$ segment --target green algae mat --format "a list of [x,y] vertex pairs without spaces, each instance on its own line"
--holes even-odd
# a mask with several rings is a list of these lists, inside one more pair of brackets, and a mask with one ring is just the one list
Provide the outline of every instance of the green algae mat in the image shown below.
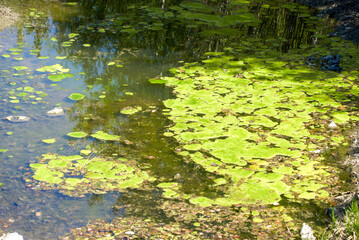
[[230,187],[226,196],[218,199],[190,198],[191,203],[203,205],[264,204],[277,204],[283,194],[286,198],[300,199],[324,199],[329,196],[327,183],[332,178],[329,168],[321,163],[322,158],[315,154],[315,150],[325,149],[327,143],[335,143],[343,139],[337,130],[330,129],[329,125],[332,120],[339,125],[358,119],[356,108],[344,105],[358,88],[355,84],[356,72],[339,74],[312,69],[298,62],[285,61],[285,56],[275,58],[272,52],[268,57],[242,54],[230,55],[222,52],[222,55],[208,58],[200,63],[190,64],[173,70],[175,77],[165,77],[166,84],[173,87],[177,98],[164,101],[165,106],[171,109],[167,116],[174,122],[166,136],[171,135],[182,144],[183,151],[179,153],[209,171],[224,177],[218,184],[226,184]]

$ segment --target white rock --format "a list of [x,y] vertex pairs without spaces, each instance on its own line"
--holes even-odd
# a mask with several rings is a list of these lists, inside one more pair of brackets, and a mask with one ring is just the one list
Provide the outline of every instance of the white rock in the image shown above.
[[57,107],[53,108],[54,109],[48,111],[47,114],[49,116],[60,116],[64,115],[64,109],[61,107]]
[[5,118],[7,120],[11,122],[26,122],[30,120],[30,117],[24,116],[9,116]]
[[132,231],[126,231],[125,234],[128,235],[133,235],[136,234]]
[[4,234],[4,235],[0,237],[0,240],[23,240],[23,236],[19,234],[16,232],[12,233]]
[[301,235],[301,239],[304,240],[314,240],[316,239],[313,234],[313,230],[305,223],[304,222],[300,233]]
[[317,149],[319,150],[310,151],[313,153],[318,154],[323,152],[323,150]]
[[337,126],[334,121],[330,121],[332,122],[327,126],[330,128],[337,128]]

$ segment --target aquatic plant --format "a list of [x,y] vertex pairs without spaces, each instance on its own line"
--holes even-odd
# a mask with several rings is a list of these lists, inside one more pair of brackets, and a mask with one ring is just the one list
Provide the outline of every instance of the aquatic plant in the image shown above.
[[100,140],[111,141],[118,141],[122,138],[120,136],[114,135],[109,134],[102,131],[97,131],[97,132],[91,135],[93,137]]
[[123,109],[121,111],[122,114],[131,115],[136,113],[142,110],[142,107],[138,106],[134,107],[126,107]]
[[74,100],[76,101],[81,100],[85,97],[85,95],[80,93],[72,93],[69,97],[69,99]]
[[33,179],[42,182],[42,188],[47,189],[57,189],[61,192],[67,195],[81,197],[88,193],[104,193],[110,191],[122,191],[128,188],[138,188],[146,182],[154,180],[148,174],[148,173],[137,168],[129,161],[123,158],[111,159],[98,156],[89,159],[78,155],[64,156],[48,153],[50,154],[44,154],[39,158],[37,163],[31,164],[29,165],[34,171]]
[[329,227],[328,226],[329,229],[322,234],[321,239],[356,239],[359,235],[359,211],[357,201],[355,200],[356,201],[352,201],[351,206],[350,208],[346,209],[344,217],[340,219],[336,219],[334,215],[333,213],[332,215],[332,221],[333,221]]
[[[207,53],[207,58],[200,63],[190,63],[172,70],[174,77],[162,77],[161,81],[166,81],[167,86],[173,87],[177,98],[164,101],[165,106],[171,110],[168,117],[174,122],[168,129],[174,134],[169,134],[182,144],[183,150],[180,154],[202,166],[206,170],[226,177],[230,186],[226,197],[208,200],[202,197],[191,198],[190,202],[206,206],[214,204],[229,205],[242,203],[251,204],[277,204],[283,195],[292,199],[304,199],[327,198],[329,194],[326,189],[331,176],[326,165],[321,164],[321,157],[310,154],[313,150],[324,148],[326,138],[340,143],[344,139],[339,135],[329,136],[328,121],[332,120],[341,125],[358,118],[357,113],[344,103],[350,101],[351,93],[357,87],[354,81],[357,77],[356,73],[345,72],[341,74],[320,71],[296,62],[290,62],[293,56],[287,55],[281,56],[279,52],[270,51],[266,54],[255,52],[248,55],[230,47],[227,53]],[[336,92],[338,86],[343,90]],[[161,82],[150,80],[156,84]],[[296,179],[299,174],[300,180]]]
[[75,138],[83,138],[87,136],[88,134],[84,132],[71,132],[67,134],[67,136]]

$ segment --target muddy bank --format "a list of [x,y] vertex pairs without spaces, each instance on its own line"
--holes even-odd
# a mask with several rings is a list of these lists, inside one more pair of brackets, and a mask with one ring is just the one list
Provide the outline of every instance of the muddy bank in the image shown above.
[[355,0],[339,0],[341,1],[335,0],[297,0],[298,2],[318,9],[322,15],[328,15],[332,18],[337,19],[335,30],[332,34],[334,36],[339,36],[346,40],[350,40],[359,45],[359,1]]
[[0,31],[4,30],[7,27],[15,23],[19,18],[19,14],[18,14],[10,9],[10,8],[2,6],[0,6],[0,14],[1,18],[0,25]]

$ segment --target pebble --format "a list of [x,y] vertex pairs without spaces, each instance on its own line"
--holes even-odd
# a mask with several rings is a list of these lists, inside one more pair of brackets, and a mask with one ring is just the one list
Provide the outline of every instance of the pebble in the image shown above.
[[305,223],[303,223],[302,228],[300,233],[301,235],[301,239],[304,240],[314,240],[316,239],[313,234],[313,230],[310,227],[310,226]]
[[312,151],[312,153],[318,154],[322,152],[323,151],[319,149],[317,150]]
[[0,240],[23,240],[23,236],[22,236],[16,232],[12,233],[5,234],[2,236],[0,236]]
[[56,116],[60,116],[64,115],[64,109],[61,107],[57,107],[53,108],[54,109],[48,111],[47,114],[47,115],[51,117]]
[[125,234],[128,235],[134,235],[136,233],[132,231],[126,231]]
[[327,126],[330,128],[337,128],[337,126],[334,121],[330,121],[332,122]]
[[11,122],[25,122],[30,121],[30,117],[24,116],[9,116],[5,118],[7,120]]

